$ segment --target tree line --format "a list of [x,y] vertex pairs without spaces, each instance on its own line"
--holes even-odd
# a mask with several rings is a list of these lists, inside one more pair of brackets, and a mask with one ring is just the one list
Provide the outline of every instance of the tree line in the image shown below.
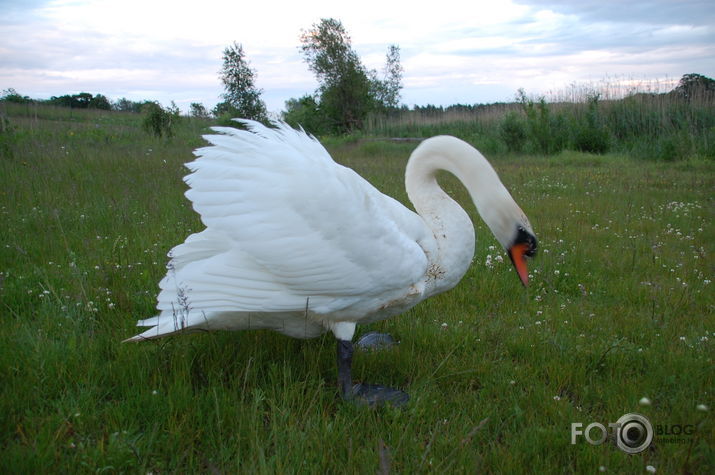
[[152,103],[154,101],[132,101],[126,98],[122,98],[116,101],[112,101],[102,94],[97,94],[93,95],[84,91],[77,94],[70,94],[59,96],[53,96],[49,99],[44,100],[38,99],[33,99],[28,96],[23,96],[12,88],[4,90],[0,100],[15,103],[41,103],[56,106],[80,109],[91,109],[141,112],[146,104]]

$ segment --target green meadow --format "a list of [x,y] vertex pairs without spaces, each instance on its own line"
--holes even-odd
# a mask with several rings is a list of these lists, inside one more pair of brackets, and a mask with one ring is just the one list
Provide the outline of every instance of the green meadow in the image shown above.
[[[193,334],[136,344],[120,343],[137,332],[136,320],[154,315],[155,299],[170,249],[203,226],[183,194],[185,169],[209,122],[183,119],[170,139],[153,137],[142,130],[139,114],[1,104],[0,161],[0,473],[597,473],[646,473],[649,465],[659,473],[715,473],[715,288],[713,267],[715,160],[699,157],[655,161],[620,150],[600,155],[564,150],[548,155],[495,148],[484,152],[528,216],[541,243],[538,255],[530,262],[531,286],[522,287],[506,255],[480,219],[464,188],[452,176],[442,176],[441,184],[472,216],[478,238],[474,260],[463,281],[453,290],[430,299],[399,317],[358,329],[358,335],[374,329],[391,333],[401,344],[381,352],[355,352],[354,379],[404,388],[412,398],[404,408],[366,408],[341,401],[336,388],[335,340],[332,334],[304,342],[266,331]],[[336,161],[351,167],[381,190],[409,206],[403,184],[405,163],[417,141],[388,141],[376,135],[323,140]],[[617,448],[611,438],[597,446],[578,436],[572,445],[572,423],[611,423],[632,411],[648,417],[656,432],[650,448],[631,456]],[[464,128],[463,137],[480,147],[480,133]],[[436,133],[450,133],[450,128],[431,125]]]

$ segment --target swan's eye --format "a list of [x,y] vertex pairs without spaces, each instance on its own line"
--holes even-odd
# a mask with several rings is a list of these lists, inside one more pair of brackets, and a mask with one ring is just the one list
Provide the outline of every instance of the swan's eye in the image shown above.
[[532,257],[535,256],[538,246],[538,242],[535,236],[524,228],[523,226],[519,225],[517,228],[517,234],[514,240],[514,245],[519,244],[525,244],[526,246],[525,250],[523,254],[528,257]]

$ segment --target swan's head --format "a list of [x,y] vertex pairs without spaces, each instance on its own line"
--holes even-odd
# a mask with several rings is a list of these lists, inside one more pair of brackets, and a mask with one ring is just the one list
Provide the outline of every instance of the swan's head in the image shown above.
[[527,259],[536,255],[538,241],[526,216],[500,182],[495,180],[491,182],[492,190],[488,193],[475,196],[475,203],[483,219],[492,232],[509,256],[524,287],[528,285],[528,276]]
[[482,218],[509,256],[523,285],[528,286],[528,278],[527,259],[532,257],[536,254],[538,242],[527,217],[501,182],[496,173],[487,161],[475,150],[477,159],[474,161],[478,166],[462,174],[465,178],[464,182]]
[[528,225],[518,224],[514,233],[514,237],[511,240],[511,244],[507,246],[507,251],[519,277],[524,286],[528,286],[528,277],[527,258],[531,258],[536,254],[538,242],[533,232]]

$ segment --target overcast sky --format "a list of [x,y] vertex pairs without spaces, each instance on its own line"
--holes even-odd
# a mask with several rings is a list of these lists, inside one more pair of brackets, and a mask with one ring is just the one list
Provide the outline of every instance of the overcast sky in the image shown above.
[[393,1],[281,0],[244,1],[235,0],[0,0],[0,89],[15,88],[20,94],[38,98],[82,92],[101,93],[112,99],[157,100],[166,105],[173,100],[186,111],[190,102],[201,102],[210,108],[218,101],[222,88],[218,77],[223,49],[234,41],[242,43],[270,111],[281,111],[286,99],[315,91],[317,84],[298,51],[300,32],[327,16],[341,20],[352,38],[353,46],[368,67],[381,71],[388,44],[400,45],[404,71],[402,102],[408,105],[478,103],[512,100],[519,87],[533,94],[565,89],[569,84],[628,81],[656,81],[661,87],[689,72],[715,77],[715,10],[712,0],[695,1],[585,0],[440,0],[426,3]]

